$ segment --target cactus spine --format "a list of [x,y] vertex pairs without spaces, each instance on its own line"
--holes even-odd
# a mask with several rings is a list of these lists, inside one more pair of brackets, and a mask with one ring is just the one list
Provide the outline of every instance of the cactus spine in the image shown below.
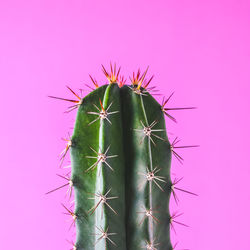
[[170,239],[170,229],[173,219],[169,212],[169,200],[172,191],[176,199],[174,191],[174,184],[171,180],[170,175],[171,159],[173,153],[179,160],[183,159],[174,150],[174,145],[169,142],[165,126],[164,113],[171,117],[164,106],[167,101],[161,105],[155,100],[149,92],[148,85],[152,78],[147,82],[145,78],[147,70],[140,76],[140,71],[132,76],[132,86],[124,85],[124,78],[119,78],[120,68],[117,73],[111,66],[111,73],[107,72],[103,66],[104,72],[110,83],[99,87],[96,81],[91,77],[96,89],[82,99],[71,90],[78,100],[67,100],[76,103],[71,108],[78,108],[77,116],[72,137],[68,142],[66,149],[63,153],[62,160],[70,148],[72,173],[68,183],[74,188],[75,204],[74,212],[65,207],[76,225],[77,237],[74,249],[97,250],[108,249],[130,250],[143,249],[163,249],[168,250],[173,249]]

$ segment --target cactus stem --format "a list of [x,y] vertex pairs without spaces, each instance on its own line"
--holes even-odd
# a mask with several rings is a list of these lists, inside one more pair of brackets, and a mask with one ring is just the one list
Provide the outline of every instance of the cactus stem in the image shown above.
[[175,214],[174,212],[170,218],[170,225],[171,229],[175,232],[176,235],[176,230],[175,230],[173,222],[174,223],[187,227],[189,227],[189,226],[185,224],[175,220],[175,218],[176,218],[182,215],[183,213],[178,214],[178,213],[175,212]]
[[90,213],[91,216],[95,211],[99,205],[102,205],[102,215],[103,213],[103,206],[104,204],[108,206],[116,215],[118,213],[108,204],[108,200],[120,198],[116,196],[114,197],[107,197],[107,196],[111,190],[111,187],[106,193],[105,195],[99,194],[101,193],[91,194],[95,196],[87,199],[95,199],[95,197],[98,197],[99,199],[98,203],[87,212]]
[[114,114],[119,112],[120,111],[116,111],[108,112],[108,111],[112,105],[114,103],[112,102],[110,103],[106,110],[103,107],[103,105],[100,99],[99,99],[101,107],[101,109],[100,109],[94,104],[92,105],[98,109],[99,113],[95,112],[87,112],[88,114],[97,115],[99,116],[88,124],[89,125],[93,124],[95,122],[100,119],[100,120],[104,120],[106,119],[112,126],[112,123],[108,118],[109,115]]
[[[72,161],[72,173],[61,176],[63,185],[51,190],[47,194],[63,188],[70,195],[74,189],[76,202],[72,204],[70,198],[67,208],[62,204],[65,213],[71,220],[71,228],[74,224],[77,228],[77,234],[76,241],[72,241],[70,246],[71,250],[82,249],[115,249],[115,245],[121,249],[138,249],[143,248],[148,250],[167,249],[174,249],[171,240],[170,229],[175,230],[176,224],[187,226],[178,220],[181,214],[169,213],[169,201],[172,192],[177,204],[179,191],[193,195],[197,195],[179,187],[180,179],[172,179],[170,173],[173,155],[182,163],[183,159],[179,154],[179,148],[198,147],[196,146],[182,146],[177,137],[169,142],[165,125],[165,115],[174,121],[177,121],[171,114],[171,110],[194,109],[194,107],[187,107],[175,108],[168,107],[173,94],[159,104],[151,95],[151,91],[157,94],[156,86],[151,86],[154,76],[148,76],[148,67],[143,71],[134,72],[132,77],[130,86],[125,86],[126,79],[120,74],[121,68],[114,64],[110,64],[110,69],[106,70],[102,64],[102,70],[106,77],[108,84],[103,85],[90,75],[87,87],[94,91],[83,98],[81,92],[73,90],[66,86],[71,93],[72,98],[49,97],[70,102],[67,113],[79,107],[73,133],[69,138],[63,139],[66,143],[64,150],[60,153],[60,165],[67,165],[64,160],[69,150]],[[143,190],[137,190],[143,185]]]
[[160,190],[164,192],[164,191],[160,185],[159,185],[157,181],[165,182],[166,184],[166,181],[162,179],[165,179],[165,177],[159,176],[154,175],[162,169],[157,169],[157,167],[156,167],[150,172],[148,168],[147,167],[147,172],[146,174],[141,172],[138,172],[138,174],[145,176],[146,180],[150,182],[152,182],[152,181],[157,185]]
[[67,183],[50,191],[46,193],[46,195],[58,190],[64,187],[69,186],[69,187],[66,193],[67,195],[69,192],[69,197],[71,198],[73,186],[73,181],[69,178],[62,176],[58,174],[56,175],[68,181]]
[[95,151],[91,146],[90,149],[98,155],[96,156],[86,156],[86,158],[93,158],[98,160],[86,170],[84,171],[87,172],[90,170],[94,170],[97,167],[100,162],[105,163],[113,172],[114,170],[111,166],[106,160],[110,158],[114,158],[119,156],[117,155],[111,155],[107,156],[107,154],[110,148],[110,145],[109,145],[105,152],[106,153],[102,153]]
[[94,245],[96,245],[99,241],[104,240],[105,240],[105,250],[106,248],[106,240],[109,240],[111,243],[112,244],[115,246],[117,245],[109,238],[109,236],[114,235],[116,235],[116,233],[108,233],[108,226],[106,230],[106,232],[101,226],[100,228],[96,226],[96,228],[101,232],[97,234],[92,234],[95,235],[100,235],[100,236],[97,240]]

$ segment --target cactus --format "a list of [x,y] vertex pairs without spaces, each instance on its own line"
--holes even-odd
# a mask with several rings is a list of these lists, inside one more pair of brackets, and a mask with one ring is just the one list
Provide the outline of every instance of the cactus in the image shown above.
[[66,140],[67,144],[61,158],[61,166],[68,151],[70,151],[71,161],[71,177],[59,176],[67,180],[66,184],[47,193],[49,193],[68,185],[70,193],[74,187],[75,206],[74,211],[63,205],[65,210],[72,218],[72,225],[75,224],[77,233],[76,241],[72,249],[117,249],[121,250],[130,249],[164,249],[168,250],[173,249],[170,238],[170,230],[174,222],[184,225],[174,219],[180,214],[169,214],[169,200],[172,193],[177,203],[178,199],[175,190],[178,190],[193,194],[176,186],[180,180],[176,179],[172,181],[170,175],[171,160],[173,155],[182,163],[182,157],[176,152],[176,148],[195,147],[193,146],[176,146],[178,139],[170,143],[166,132],[164,115],[175,121],[174,117],[169,114],[169,110],[190,109],[194,107],[173,109],[165,107],[171,96],[160,105],[150,93],[155,89],[148,87],[153,77],[146,81],[147,69],[142,75],[139,71],[131,77],[131,86],[125,84],[124,77],[119,77],[120,67],[116,72],[116,66],[112,67],[109,74],[103,66],[103,72],[110,83],[99,86],[96,80],[90,77],[96,88],[83,99],[68,87],[78,100],[61,99],[74,103],[68,110],[78,109],[77,116],[72,136]]

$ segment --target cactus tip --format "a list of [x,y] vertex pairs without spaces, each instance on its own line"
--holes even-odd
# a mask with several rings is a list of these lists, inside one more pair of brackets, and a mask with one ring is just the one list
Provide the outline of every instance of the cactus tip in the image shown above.
[[114,63],[114,69],[113,67],[111,61],[110,63],[110,67],[111,71],[109,74],[103,65],[100,66],[102,66],[102,70],[104,74],[108,80],[110,84],[114,83],[118,83],[119,82],[118,78],[119,80],[119,75],[121,67],[118,68],[118,71],[116,71],[116,63]]

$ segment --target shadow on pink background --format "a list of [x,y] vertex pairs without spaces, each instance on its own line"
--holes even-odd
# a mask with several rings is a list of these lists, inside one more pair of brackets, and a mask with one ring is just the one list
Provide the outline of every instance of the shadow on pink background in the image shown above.
[[249,102],[250,58],[250,2],[238,0],[232,1],[215,0],[139,1],[23,1],[0,1],[0,44],[1,160],[1,172],[0,191],[1,197],[0,220],[1,227],[0,249],[64,250],[72,248],[66,239],[71,240],[75,230],[69,231],[69,217],[63,214],[62,202],[68,204],[65,198],[65,189],[45,197],[46,192],[64,183],[55,173],[62,173],[59,167],[59,154],[64,147],[64,142],[60,139],[72,131],[75,113],[64,114],[68,104],[50,99],[48,95],[72,97],[65,87],[66,84],[76,90],[80,88],[86,89],[85,83],[90,84],[88,73],[94,75],[99,82],[106,83],[100,65],[108,66],[110,60],[122,66],[122,74],[128,76],[139,67],[144,70],[149,65],[149,74],[155,74],[153,84],[166,96],[175,91],[170,107],[197,106],[197,110],[173,112],[178,121],[177,125],[166,118],[167,127],[171,137],[178,135],[184,144],[201,144],[200,148],[180,151],[186,162],[181,166],[173,159],[173,173],[184,178],[180,186],[199,194],[199,198],[179,193],[180,203],[178,207],[171,201],[171,211],[185,212],[179,220],[191,227],[186,228],[176,225],[177,236],[173,234],[173,242],[179,242],[177,249],[187,248],[193,250],[250,250],[249,226],[250,196],[249,192],[250,166],[249,140],[250,136]]

